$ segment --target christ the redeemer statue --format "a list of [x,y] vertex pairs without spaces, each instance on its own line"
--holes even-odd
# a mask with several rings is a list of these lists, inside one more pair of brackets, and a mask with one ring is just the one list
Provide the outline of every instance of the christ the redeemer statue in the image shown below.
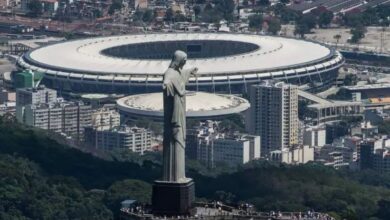
[[176,51],[169,67],[164,74],[163,86],[164,118],[164,129],[163,152],[163,176],[162,181],[173,182],[186,182],[187,180],[185,174],[185,149],[186,127],[186,113],[185,115],[186,107],[186,93],[185,86],[191,75],[195,75],[197,71],[197,68],[183,69],[187,59],[186,53],[182,51]]
[[166,216],[170,216],[187,215],[191,213],[195,196],[195,186],[194,181],[190,178],[186,178],[185,173],[185,148],[186,126],[186,93],[185,86],[191,76],[196,74],[198,68],[183,69],[187,59],[186,53],[182,51],[176,51],[173,56],[172,60],[169,67],[164,74],[163,87],[164,117],[163,164],[163,175],[161,180],[156,180],[153,185],[152,202],[153,215]]

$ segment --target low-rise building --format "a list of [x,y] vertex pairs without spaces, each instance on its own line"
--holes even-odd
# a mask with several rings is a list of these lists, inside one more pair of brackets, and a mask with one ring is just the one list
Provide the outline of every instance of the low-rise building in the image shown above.
[[372,169],[382,173],[390,173],[390,144],[387,135],[386,137],[365,139],[361,144],[360,153],[361,156],[359,166],[360,164],[360,169]]
[[269,159],[272,161],[281,162],[279,163],[296,164],[303,164],[312,161],[314,161],[314,148],[307,145],[298,145],[298,146],[290,148],[285,148],[282,150],[277,150],[270,152]]
[[319,126],[308,126],[304,128],[303,135],[303,145],[307,145],[311,147],[321,147],[325,145],[326,143],[326,130],[325,126],[321,125],[317,125]]
[[211,168],[217,166],[217,164],[222,163],[231,166],[235,166],[247,163],[248,162],[260,158],[260,137],[255,135],[239,134],[227,134],[219,132],[217,128],[217,122],[208,121],[195,128],[190,130],[188,133],[186,141],[187,146],[186,149],[186,153],[189,158],[197,160]]
[[115,127],[120,125],[120,113],[113,109],[103,108],[102,108],[92,113],[92,126],[95,127],[108,127],[110,128]]
[[30,126],[42,129],[48,130],[66,135],[66,136],[75,138],[77,140],[83,140],[85,127],[91,126],[91,106],[76,102],[57,102],[48,104],[46,103],[37,104],[33,105],[31,104],[24,106],[23,111],[23,117],[20,122]]
[[373,169],[381,173],[390,173],[390,148],[383,148],[375,151],[372,158],[373,160]]
[[123,125],[111,128],[96,128],[90,127],[86,128],[86,132],[85,139],[87,145],[100,149],[108,151],[117,149],[124,150],[130,150],[130,151],[142,154],[146,151],[151,151],[151,142],[152,134],[150,130],[144,128],[132,127]]

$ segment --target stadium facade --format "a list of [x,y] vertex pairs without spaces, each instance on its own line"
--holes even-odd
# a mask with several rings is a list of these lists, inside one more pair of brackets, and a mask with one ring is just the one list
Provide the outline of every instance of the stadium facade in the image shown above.
[[197,33],[161,33],[159,34],[130,35],[102,37],[68,41],[38,48],[23,55],[18,61],[18,66],[22,68],[45,73],[44,83],[49,87],[62,91],[104,93],[121,93],[130,94],[161,91],[162,75],[169,65],[171,56],[175,50],[179,49],[187,52],[188,56],[187,66],[195,66],[199,68],[198,77],[189,79],[188,90],[224,93],[238,93],[247,92],[250,84],[254,84],[266,79],[278,79],[301,86],[305,88],[324,89],[332,85],[336,79],[338,70],[345,61],[339,52],[319,43],[289,38],[243,34]]
[[[245,99],[237,96],[226,94],[219,94],[200,92],[187,91],[186,100],[186,117],[194,119],[219,120],[229,115],[237,114],[243,112],[249,108],[250,106],[249,102]],[[145,94],[139,94],[127,96],[117,100],[117,107],[121,115],[131,119],[148,118],[153,120],[162,121],[164,116],[163,107],[163,93],[147,93]]]

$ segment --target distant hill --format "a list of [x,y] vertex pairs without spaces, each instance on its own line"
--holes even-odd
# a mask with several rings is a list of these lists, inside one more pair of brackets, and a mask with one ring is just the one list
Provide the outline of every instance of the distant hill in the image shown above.
[[[133,198],[143,202],[150,202],[151,188],[151,183],[160,176],[161,167],[158,163],[147,160],[140,164],[133,162],[107,161],[57,143],[49,138],[44,132],[30,130],[18,125],[0,120],[0,219],[111,219],[117,216],[120,201],[129,198]],[[196,180],[196,192],[199,199],[218,200],[228,203],[248,202],[254,204],[260,211],[299,211],[312,210],[331,213],[336,217],[350,219],[386,219],[390,214],[390,177],[382,175],[369,171],[362,173],[343,171],[337,171],[321,165],[313,164],[298,166],[277,165],[258,161],[239,168],[236,172],[221,174],[217,176],[206,176],[192,167],[187,174]]]

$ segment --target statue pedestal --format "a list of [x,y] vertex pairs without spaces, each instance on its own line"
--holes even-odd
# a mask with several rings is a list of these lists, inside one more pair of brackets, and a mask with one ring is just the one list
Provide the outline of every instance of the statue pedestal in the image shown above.
[[195,198],[195,187],[193,179],[189,179],[185,182],[176,182],[156,181],[154,182],[152,194],[152,209],[154,215],[166,216],[189,215]]

